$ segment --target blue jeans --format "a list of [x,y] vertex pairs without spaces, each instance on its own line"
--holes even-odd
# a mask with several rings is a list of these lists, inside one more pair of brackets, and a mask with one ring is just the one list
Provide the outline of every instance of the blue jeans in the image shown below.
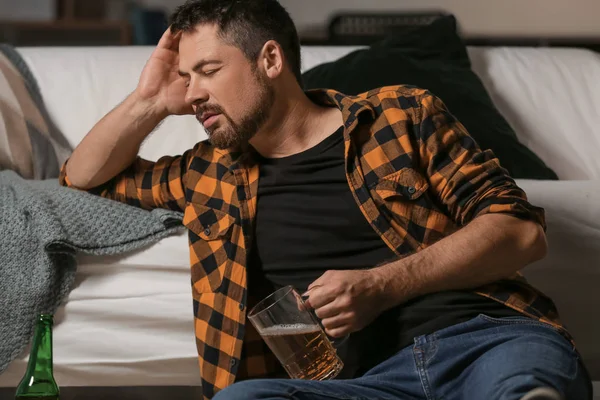
[[573,346],[551,326],[525,317],[492,318],[481,314],[471,320],[443,329],[432,334],[416,337],[413,345],[404,349],[358,378],[342,380],[318,381],[283,379],[260,379],[238,382],[217,393],[214,400],[370,400],[374,399],[391,400],[419,399],[470,400],[516,400],[535,387],[549,386],[555,388],[569,400],[591,400],[592,392],[590,379]]

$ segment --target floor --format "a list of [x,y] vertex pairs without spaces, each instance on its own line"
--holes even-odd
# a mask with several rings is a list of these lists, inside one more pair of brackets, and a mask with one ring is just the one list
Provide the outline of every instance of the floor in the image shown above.
[[[98,388],[90,387],[67,387],[61,389],[60,400],[101,400],[118,398],[120,400],[162,400],[166,399],[173,400],[196,400],[202,398],[201,394],[200,387],[102,387]],[[15,390],[12,388],[0,388],[0,400],[13,400]],[[594,400],[600,400],[600,381],[594,382]]]
[[[166,399],[173,400],[196,400],[202,398],[201,394],[200,387],[62,387],[60,395],[60,400],[104,400],[109,399],[130,400],[162,400]],[[14,400],[15,388],[0,388],[0,400]]]

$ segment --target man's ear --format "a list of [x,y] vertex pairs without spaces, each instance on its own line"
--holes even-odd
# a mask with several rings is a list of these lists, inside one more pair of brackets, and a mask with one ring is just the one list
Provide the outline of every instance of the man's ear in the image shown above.
[[284,56],[283,51],[279,43],[273,40],[268,40],[264,45],[259,56],[259,67],[263,68],[267,76],[271,79],[275,79],[281,74],[283,70],[284,60]]

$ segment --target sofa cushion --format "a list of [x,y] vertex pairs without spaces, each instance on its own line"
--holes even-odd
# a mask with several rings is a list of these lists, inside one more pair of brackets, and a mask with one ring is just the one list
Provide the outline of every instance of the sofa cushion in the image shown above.
[[547,163],[557,174],[561,180],[577,180],[600,179],[600,110],[600,53],[580,48],[542,47],[470,47],[469,54],[473,69],[481,79],[498,109],[517,133],[519,140]]
[[13,170],[26,179],[40,179],[53,178],[58,176],[60,165],[66,158],[70,151],[69,146],[52,124],[43,105],[36,83],[22,59],[15,50],[3,44],[0,48],[0,170],[7,169]]
[[303,74],[305,88],[332,88],[347,94],[355,95],[378,87],[400,84],[407,84],[426,88],[442,99],[451,111],[465,126],[482,148],[492,149],[502,164],[514,178],[547,179],[557,179],[556,175],[539,157],[518,141],[515,132],[495,107],[477,75],[472,70],[467,51],[456,30],[456,19],[452,16],[446,16],[427,26],[395,33],[366,49],[358,50],[330,63],[319,65]]

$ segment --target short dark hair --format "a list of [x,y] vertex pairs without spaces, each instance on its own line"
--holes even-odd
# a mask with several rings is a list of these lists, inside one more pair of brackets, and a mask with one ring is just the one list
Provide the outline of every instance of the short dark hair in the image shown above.
[[184,4],[178,7],[172,15],[170,23],[172,32],[190,32],[199,24],[216,24],[219,29],[220,37],[230,44],[239,48],[250,61],[256,61],[265,43],[270,40],[275,40],[282,47],[285,58],[301,87],[302,85],[300,44],[296,28],[289,14],[277,0],[187,0]]

